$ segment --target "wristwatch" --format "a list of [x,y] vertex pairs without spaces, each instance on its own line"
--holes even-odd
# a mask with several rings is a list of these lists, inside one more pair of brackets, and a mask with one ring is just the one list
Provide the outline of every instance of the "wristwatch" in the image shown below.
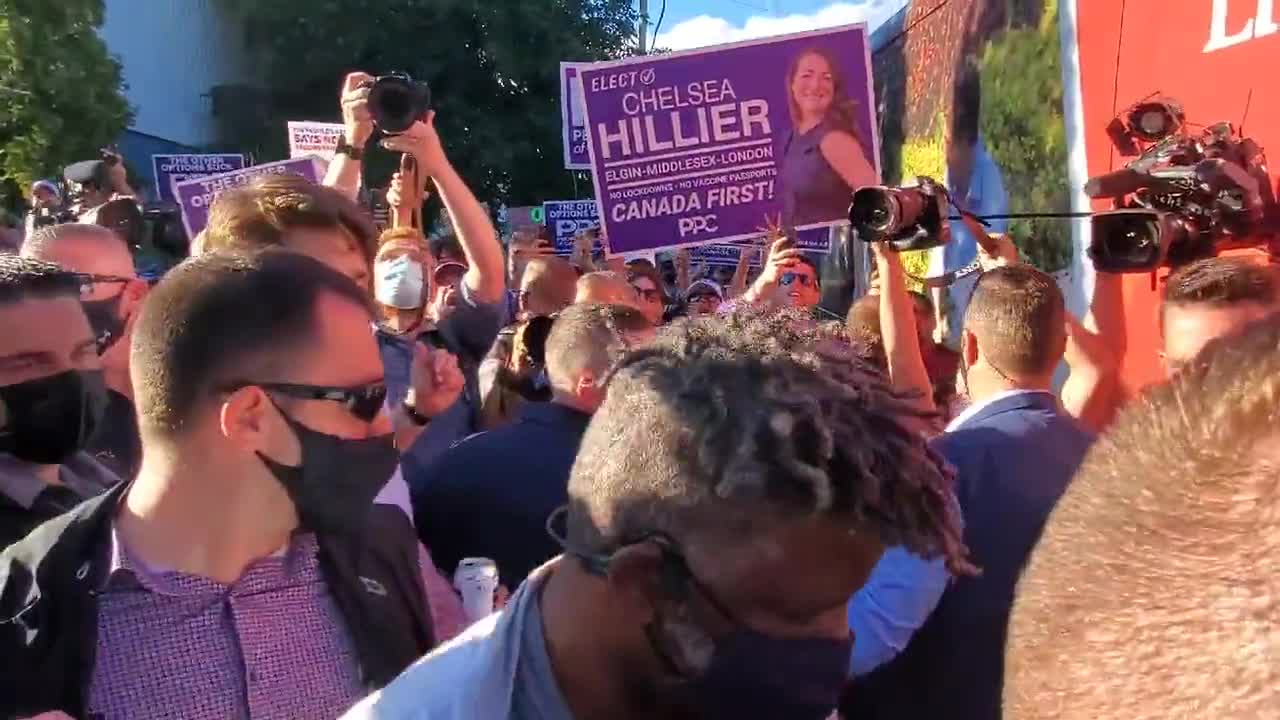
[[401,407],[407,417],[418,426],[425,426],[430,422],[431,418],[422,414],[406,402],[402,401]]
[[345,137],[340,137],[335,150],[335,154],[345,154],[354,160],[361,160],[363,155],[363,149],[352,145],[348,143]]

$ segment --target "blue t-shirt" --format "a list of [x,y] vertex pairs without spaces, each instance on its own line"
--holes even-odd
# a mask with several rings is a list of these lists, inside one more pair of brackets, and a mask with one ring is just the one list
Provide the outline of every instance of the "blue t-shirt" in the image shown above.
[[556,680],[552,669],[542,625],[540,605],[541,592],[546,583],[525,590],[532,592],[529,604],[523,609],[526,614],[520,640],[520,649],[512,698],[511,720],[574,720]]
[[415,343],[422,342],[434,348],[446,350],[456,356],[465,381],[464,393],[453,406],[434,418],[403,457],[403,461],[427,465],[455,443],[477,432],[480,403],[478,373],[480,364],[498,336],[503,308],[502,303],[480,304],[472,298],[470,289],[463,283],[461,293],[462,300],[435,329],[405,337],[395,335],[379,329],[376,333],[384,367],[384,381],[388,389],[388,402],[394,407],[404,400],[410,384],[410,371]]

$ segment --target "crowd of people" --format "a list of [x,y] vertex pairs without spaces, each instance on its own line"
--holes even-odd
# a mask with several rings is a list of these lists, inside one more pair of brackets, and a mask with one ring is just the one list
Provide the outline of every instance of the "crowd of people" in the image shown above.
[[[1280,702],[1277,662],[1275,421],[1280,414],[1280,276],[1251,257],[1209,258],[1175,269],[1166,283],[1159,317],[1168,382],[1132,396],[1121,384],[1109,332],[1118,311],[1119,277],[1100,275],[1089,315],[1073,318],[1054,279],[1022,261],[1007,238],[991,237],[955,349],[939,341],[932,298],[912,292],[899,255],[877,244],[871,290],[838,322],[822,311],[819,267],[782,234],[770,234],[760,271],[694,271],[682,254],[670,275],[650,262],[592,258],[590,235],[568,259],[526,234],[505,242],[452,165],[430,115],[382,145],[407,157],[388,190],[394,226],[380,233],[357,201],[363,148],[372,138],[365,74],[352,74],[341,97],[347,136],[321,185],[288,174],[265,177],[219,196],[189,257],[153,285],[140,278],[120,232],[91,221],[32,227],[18,253],[0,256],[0,717],[55,718],[554,720],[609,718],[913,719],[1273,717]],[[492,564],[496,585],[474,614],[456,572],[478,557]],[[442,201],[451,231],[427,238],[418,214],[429,187]]]

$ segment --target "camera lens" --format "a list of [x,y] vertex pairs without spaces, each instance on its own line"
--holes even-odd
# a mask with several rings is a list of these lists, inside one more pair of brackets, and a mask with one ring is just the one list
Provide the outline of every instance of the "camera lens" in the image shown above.
[[405,132],[427,111],[429,100],[429,92],[425,84],[413,81],[406,75],[394,74],[378,78],[374,83],[369,95],[368,102],[370,113],[375,123],[385,134],[396,134]]
[[874,187],[860,189],[854,192],[849,214],[850,223],[860,238],[866,241],[874,241],[894,232],[897,221],[897,205],[891,191],[885,188]]
[[1093,219],[1093,235],[1089,253],[1098,269],[1107,272],[1146,272],[1156,269],[1165,259],[1166,250],[1173,244],[1182,244],[1186,237],[1186,226],[1176,218],[1162,212],[1149,210],[1122,210],[1096,214]]

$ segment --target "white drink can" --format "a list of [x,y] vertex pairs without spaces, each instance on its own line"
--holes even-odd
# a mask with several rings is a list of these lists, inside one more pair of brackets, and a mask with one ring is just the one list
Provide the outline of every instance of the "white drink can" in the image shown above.
[[499,581],[496,563],[490,558],[465,558],[459,562],[453,578],[454,587],[459,593],[462,599],[463,608],[468,622],[475,622],[492,614],[494,610],[495,596]]

